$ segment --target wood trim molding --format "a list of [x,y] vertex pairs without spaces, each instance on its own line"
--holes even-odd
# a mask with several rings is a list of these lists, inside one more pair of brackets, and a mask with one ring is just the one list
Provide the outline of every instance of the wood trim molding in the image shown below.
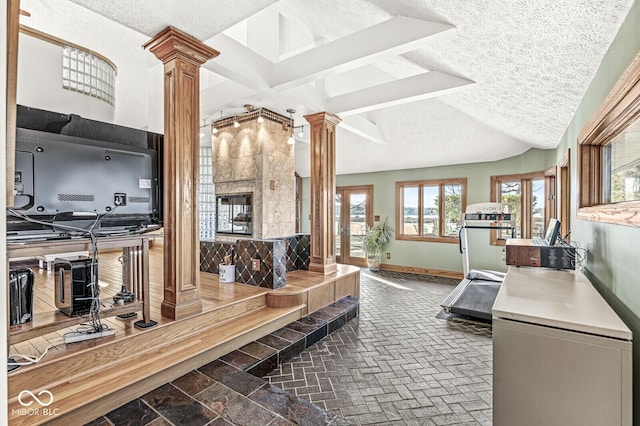
[[451,271],[417,267],[398,265],[384,263],[380,265],[380,269],[386,271],[398,272],[405,273],[410,273],[422,275],[428,275],[461,280],[464,278],[463,273]]
[[6,207],[12,207],[14,202],[15,158],[16,128],[17,114],[17,105],[16,101],[17,85],[18,43],[19,36],[18,33],[20,8],[20,0],[9,0],[7,4],[7,59],[6,90],[6,146],[5,150],[6,168],[6,186],[5,191]]
[[603,204],[604,198],[603,165],[603,147],[610,143],[628,127],[640,119],[640,50],[610,92],[579,134],[578,141],[578,210],[577,215],[579,219],[630,226],[640,227],[640,201],[632,201],[609,204]]
[[624,72],[603,102],[589,120],[578,136],[579,144],[598,145],[604,145],[623,130],[630,122],[638,118],[640,110],[640,51]]
[[166,63],[179,55],[182,59],[198,66],[218,56],[221,53],[189,35],[171,26],[159,33],[152,39],[143,45],[143,48],[148,50],[164,63]]
[[97,52],[77,44],[65,40],[24,25],[20,23],[19,28],[19,32],[52,44],[60,46],[67,46],[84,51],[106,62],[117,72],[117,66],[110,60],[101,54]]

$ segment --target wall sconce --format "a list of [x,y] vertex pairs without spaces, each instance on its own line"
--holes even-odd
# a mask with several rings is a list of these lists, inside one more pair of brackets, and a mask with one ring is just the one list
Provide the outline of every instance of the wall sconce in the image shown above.
[[304,137],[304,125],[301,125],[300,128],[300,132],[298,134],[299,137],[302,138]]

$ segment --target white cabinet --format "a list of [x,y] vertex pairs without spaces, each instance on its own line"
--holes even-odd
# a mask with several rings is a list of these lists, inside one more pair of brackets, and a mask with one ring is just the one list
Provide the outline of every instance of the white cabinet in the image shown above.
[[521,268],[511,267],[498,294],[493,309],[493,425],[632,425],[632,333],[582,274],[574,271],[559,271],[542,268]]

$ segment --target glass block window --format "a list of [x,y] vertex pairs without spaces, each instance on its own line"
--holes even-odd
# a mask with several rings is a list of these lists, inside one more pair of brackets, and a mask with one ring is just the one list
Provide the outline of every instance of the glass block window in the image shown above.
[[215,195],[212,172],[212,149],[210,145],[200,145],[200,178],[199,189],[200,225],[200,238],[213,239],[215,235],[215,208],[216,210]]
[[112,64],[105,60],[95,55],[76,47],[63,46],[63,88],[97,98],[113,105],[115,101],[115,82],[116,70]]

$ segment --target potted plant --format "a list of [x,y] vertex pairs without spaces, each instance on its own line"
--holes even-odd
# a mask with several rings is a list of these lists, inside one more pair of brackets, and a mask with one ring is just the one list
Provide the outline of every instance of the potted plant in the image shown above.
[[393,229],[387,224],[387,217],[384,221],[375,225],[371,228],[367,227],[363,242],[364,249],[367,257],[367,262],[369,270],[375,272],[379,272],[380,259],[380,255],[386,248],[391,241],[393,233]]

